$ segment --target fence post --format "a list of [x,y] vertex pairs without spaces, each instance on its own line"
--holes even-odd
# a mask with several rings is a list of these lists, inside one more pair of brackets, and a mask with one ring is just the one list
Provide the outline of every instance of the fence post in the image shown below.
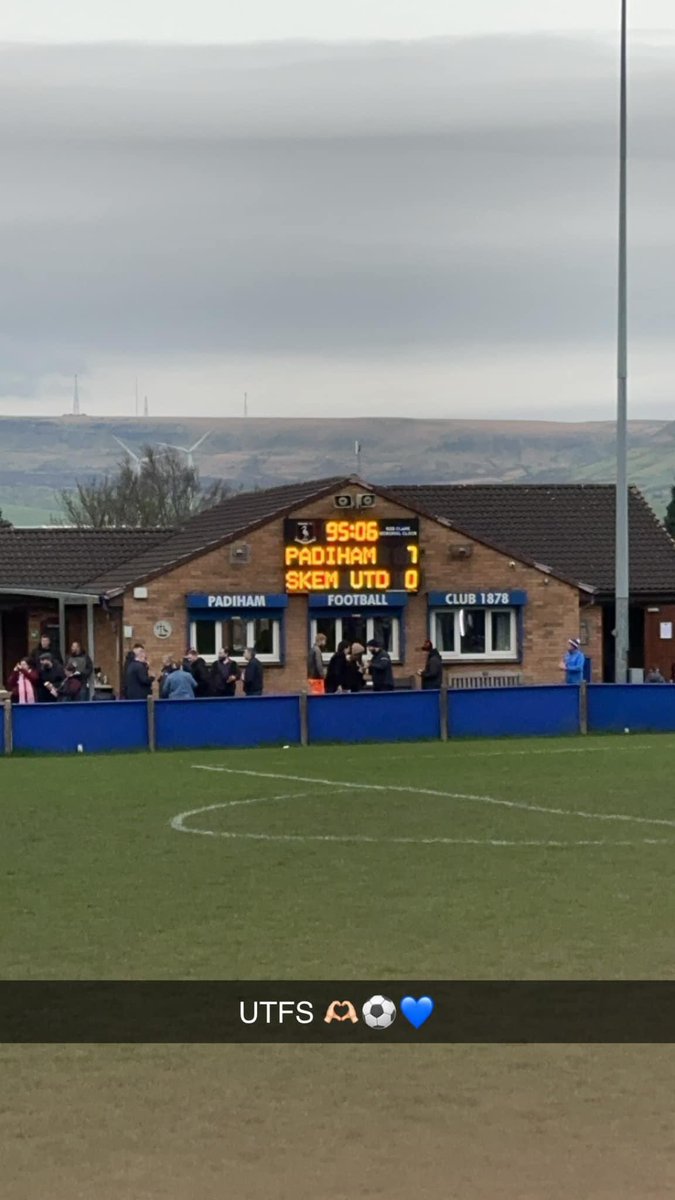
[[4,753],[8,755],[12,754],[13,748],[13,738],[12,709],[11,700],[8,699],[4,701],[3,709],[4,708],[3,718],[4,724]]
[[448,688],[447,684],[442,684],[439,693],[440,732],[440,739],[447,742],[448,736],[448,715],[449,711],[448,702]]
[[588,700],[587,683],[583,680],[579,688],[579,728],[582,735],[588,734]]
[[155,710],[155,703],[154,698],[151,693],[147,698],[147,711],[148,733],[148,749],[153,753],[156,748],[156,733]]
[[300,742],[302,746],[307,746],[309,742],[308,721],[308,694],[305,689],[299,694],[300,716]]

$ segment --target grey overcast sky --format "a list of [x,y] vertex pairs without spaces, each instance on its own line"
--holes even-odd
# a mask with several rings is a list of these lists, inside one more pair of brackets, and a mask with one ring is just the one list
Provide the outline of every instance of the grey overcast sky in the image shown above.
[[[92,414],[133,412],[134,379],[156,414],[238,414],[246,390],[252,415],[388,415],[610,419],[614,405],[617,188],[617,0],[477,1],[462,6],[423,0],[345,0],[340,4],[257,0],[228,9],[212,0],[169,6],[156,0],[120,0],[115,4],[22,0],[3,13],[0,53],[0,262],[0,412],[63,412],[78,371],[85,409]],[[675,13],[668,2],[642,0],[631,39],[630,304],[632,416],[672,419],[675,364],[675,158]]]
[[[411,39],[480,34],[610,30],[616,23],[619,0],[464,0],[463,4],[452,0],[245,0],[227,4],[219,0],[192,0],[188,3],[168,0],[59,0],[11,0],[2,18],[2,35],[5,40],[37,41],[164,40],[185,43],[242,42],[300,38],[316,40],[361,39]],[[673,29],[672,0],[633,0],[631,6],[641,30]]]

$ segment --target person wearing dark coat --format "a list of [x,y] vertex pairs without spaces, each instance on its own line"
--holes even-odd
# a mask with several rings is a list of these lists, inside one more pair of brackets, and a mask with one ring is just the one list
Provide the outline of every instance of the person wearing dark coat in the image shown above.
[[438,650],[434,648],[433,643],[427,638],[419,649],[427,653],[425,666],[417,672],[421,678],[421,685],[423,690],[438,690],[442,687],[443,675],[443,667],[441,655]]
[[192,675],[196,683],[195,694],[195,698],[204,698],[212,695],[211,684],[211,677],[208,668],[204,659],[200,656],[195,648],[190,648],[184,660],[184,669],[188,670]]
[[75,641],[71,645],[70,653],[67,657],[64,665],[66,669],[71,664],[81,681],[81,694],[78,698],[84,700],[89,699],[89,684],[94,672],[94,667],[91,658],[83,648],[79,642]]
[[366,645],[371,651],[372,655],[368,669],[372,680],[373,691],[387,691],[394,690],[394,682],[391,658],[376,639],[370,639]]
[[130,666],[136,659],[136,651],[144,651],[144,645],[137,641],[127,653],[124,660],[122,676],[122,698],[129,698],[126,694],[126,689],[127,673]]
[[217,661],[211,666],[211,695],[218,697],[233,697],[236,693],[236,684],[240,677],[240,671],[237,664],[223,648],[219,652]]
[[63,662],[61,654],[56,648],[52,648],[51,640],[48,634],[43,634],[40,639],[40,643],[28,660],[31,665],[39,670],[39,663],[41,658],[46,655],[51,659],[52,663],[56,663],[62,666]]
[[64,679],[64,671],[61,663],[53,660],[50,654],[42,654],[39,660],[38,669],[37,702],[42,703],[50,703],[59,700],[59,688]]
[[125,679],[125,700],[145,700],[151,694],[154,677],[149,672],[148,668],[147,657],[144,650],[137,649],[133,660],[128,666]]
[[263,668],[256,656],[255,650],[248,647],[245,651],[245,656],[246,664],[243,679],[243,691],[246,696],[262,695],[263,691]]
[[65,677],[62,681],[57,690],[59,700],[69,702],[76,702],[88,698],[84,682],[72,663],[68,663],[65,668]]
[[327,666],[325,677],[325,693],[334,695],[340,688],[344,691],[351,690],[348,684],[348,667],[347,654],[349,650],[349,641],[341,641],[338,645]]

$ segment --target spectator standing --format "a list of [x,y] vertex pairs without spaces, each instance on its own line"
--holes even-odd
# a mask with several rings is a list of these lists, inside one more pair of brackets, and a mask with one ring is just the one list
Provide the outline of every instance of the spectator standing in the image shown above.
[[192,675],[196,683],[195,695],[199,698],[207,697],[211,695],[211,679],[209,671],[205,661],[199,654],[195,648],[190,648],[187,653],[184,662],[184,669],[188,670]]
[[251,648],[247,648],[244,655],[246,663],[243,679],[243,691],[246,696],[262,695],[263,691],[263,668],[256,656],[255,649]]
[[57,701],[59,697],[59,688],[64,679],[64,671],[62,665],[54,660],[49,654],[44,654],[39,658],[38,675],[37,699],[39,703],[49,703]]
[[169,654],[163,658],[158,683],[158,689],[161,696],[163,693],[163,686],[166,679],[169,674],[177,669],[177,665]]
[[565,683],[571,685],[580,685],[583,680],[583,675],[585,662],[585,658],[578,638],[570,638],[568,642],[568,649],[561,663],[561,668],[565,673]]
[[443,667],[441,655],[428,638],[419,649],[426,652],[427,656],[425,666],[418,671],[421,681],[422,690],[438,690],[442,687],[443,677]]
[[46,634],[42,634],[38,646],[34,652],[29,658],[31,665],[38,669],[40,660],[43,656],[47,656],[51,659],[52,663],[57,663],[62,666],[63,662],[61,654],[56,648],[52,648],[51,638]]
[[131,661],[127,669],[125,683],[125,700],[144,700],[151,694],[154,676],[149,673],[147,655],[144,649],[136,648],[133,661]]
[[197,685],[194,677],[191,672],[174,663],[171,670],[167,672],[161,684],[160,693],[162,698],[171,700],[194,699]]
[[351,690],[348,683],[348,663],[349,641],[340,641],[335,652],[328,663],[325,679],[325,693],[334,694],[340,690],[345,691]]
[[318,633],[310,650],[308,657],[307,669],[308,687],[309,692],[313,694],[324,694],[325,688],[326,667],[323,660],[323,655],[327,642],[326,636],[322,633]]
[[129,668],[136,660],[136,651],[144,651],[144,643],[136,642],[131,649],[126,654],[123,666],[122,681],[122,698],[129,698],[126,694],[127,675]]
[[344,692],[359,693],[365,686],[365,668],[363,662],[363,656],[366,648],[359,642],[353,642],[345,655],[344,676],[342,686]]
[[81,681],[81,694],[79,699],[88,700],[90,696],[90,682],[93,676],[94,669],[92,661],[90,657],[78,641],[73,641],[71,645],[70,654],[66,657],[65,667],[73,666]]
[[36,702],[39,673],[25,657],[17,663],[8,680],[8,689],[10,693],[12,703],[25,704],[32,704]]
[[371,678],[374,691],[389,691],[394,689],[393,669],[390,656],[376,639],[370,639],[367,644],[367,648],[371,650],[372,654],[368,670]]
[[72,662],[67,662],[65,669],[65,676],[57,690],[57,699],[68,702],[77,702],[88,698],[84,682]]
[[240,670],[237,664],[225,649],[221,649],[218,654],[217,661],[213,663],[211,670],[211,695],[218,697],[233,697],[236,693],[236,685],[240,677]]
[[657,666],[653,666],[647,674],[645,682],[650,683],[664,683],[666,682],[665,678]]

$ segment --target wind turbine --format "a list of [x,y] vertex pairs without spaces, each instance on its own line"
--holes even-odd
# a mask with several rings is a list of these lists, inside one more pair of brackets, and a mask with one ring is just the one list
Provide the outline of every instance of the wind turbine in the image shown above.
[[148,461],[147,457],[141,458],[120,439],[114,434],[113,438],[124,451],[128,457],[132,460],[132,468],[135,474],[141,474],[143,464]]
[[205,441],[211,435],[213,431],[208,431],[195,443],[190,448],[164,443],[158,443],[163,447],[173,449],[186,455],[187,465],[190,469],[194,467],[194,453]]

